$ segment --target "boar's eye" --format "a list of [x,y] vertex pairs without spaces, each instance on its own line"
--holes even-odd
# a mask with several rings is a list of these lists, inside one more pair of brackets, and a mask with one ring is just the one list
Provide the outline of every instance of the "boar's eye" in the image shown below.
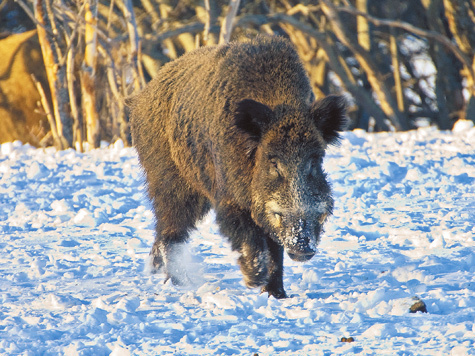
[[270,158],[270,174],[276,178],[280,178],[282,177],[281,172],[279,168],[279,164],[275,158]]

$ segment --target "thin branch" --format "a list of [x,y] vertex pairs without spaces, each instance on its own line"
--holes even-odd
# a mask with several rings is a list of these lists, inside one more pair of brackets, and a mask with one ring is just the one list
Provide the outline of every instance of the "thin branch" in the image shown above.
[[140,79],[141,88],[144,88],[146,84],[146,82],[143,69],[142,60],[142,40],[139,40],[138,42],[137,61],[136,65],[137,65],[138,74]]
[[190,24],[162,33],[158,34],[146,34],[142,37],[145,41],[156,42],[161,42],[167,39],[172,38],[184,33],[195,33],[203,31],[205,24],[198,22]]
[[139,38],[133,5],[131,0],[124,0],[124,5],[122,9],[125,20],[126,20],[127,30],[129,37],[130,50],[129,53],[129,60],[133,66],[133,74],[135,85],[136,90],[144,87],[145,83],[144,77],[140,75],[140,63],[138,62],[139,46]]
[[205,43],[208,41],[209,34],[211,25],[211,15],[210,0],[204,0],[206,13],[206,22],[204,28],[203,41],[204,39]]
[[317,11],[321,9],[321,5],[306,6],[302,4],[298,4],[288,10],[287,13],[289,15],[293,15],[299,12],[306,16],[307,16],[312,12],[313,12]]
[[59,142],[61,141],[57,128],[53,113],[50,106],[46,95],[41,83],[38,81],[34,74],[31,74],[31,77],[36,87],[41,99],[41,103],[45,112],[47,119],[49,123],[52,135],[55,142]]
[[7,4],[8,0],[2,0],[0,3],[0,12]]
[[107,17],[107,21],[106,30],[109,31],[111,23],[112,23],[112,18],[114,3],[116,1],[112,0],[109,7],[109,11]]
[[44,8],[46,9],[46,14],[48,19],[48,23],[52,31],[52,36],[50,36],[50,41],[54,42],[53,50],[57,51],[56,55],[58,59],[63,58],[63,56],[61,50],[61,46],[59,42],[58,43],[59,32],[57,28],[55,15],[51,6],[51,1],[44,1],[43,3],[45,4]]

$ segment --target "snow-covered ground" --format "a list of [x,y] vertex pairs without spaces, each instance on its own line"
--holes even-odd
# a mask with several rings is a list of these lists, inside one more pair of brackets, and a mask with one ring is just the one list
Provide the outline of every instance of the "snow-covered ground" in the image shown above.
[[[311,261],[301,264],[286,257],[284,282],[290,298],[280,301],[244,287],[236,260],[237,256],[220,235],[211,213],[192,235],[186,260],[195,283],[187,288],[177,288],[169,283],[163,284],[163,275],[150,275],[145,271],[149,249],[153,241],[153,220],[135,150],[118,143],[82,154],[72,150],[37,149],[18,143],[2,144],[0,155],[0,355],[330,355],[346,354],[381,355],[475,355],[475,129],[467,122],[460,122],[454,132],[442,132],[429,128],[403,133],[369,134],[359,131],[345,133],[341,146],[329,150],[325,165],[333,184],[336,203],[334,215],[329,221],[318,253]],[[426,305],[428,313],[408,313],[415,301],[419,297]],[[342,337],[352,337],[354,342],[341,342]]]

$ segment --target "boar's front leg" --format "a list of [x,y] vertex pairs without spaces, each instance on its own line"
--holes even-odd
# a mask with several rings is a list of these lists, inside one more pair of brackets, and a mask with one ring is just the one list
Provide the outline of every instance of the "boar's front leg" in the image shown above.
[[177,170],[171,165],[162,164],[152,171],[147,171],[149,183],[149,194],[152,200],[156,221],[156,235],[154,244],[150,253],[153,273],[164,270],[166,277],[165,281],[170,279],[174,285],[185,285],[190,283],[182,259],[184,245],[188,239],[189,231],[195,227],[195,223],[207,213],[211,206],[209,200],[193,190],[186,182],[181,179]]
[[284,289],[283,282],[283,258],[284,248],[279,244],[272,239],[273,238],[268,237],[267,242],[270,254],[269,273],[269,279],[267,284],[262,288],[262,292],[268,292],[269,297],[273,296],[277,299],[287,298],[287,295]]
[[154,244],[150,252],[152,265],[152,273],[158,273],[162,268],[166,274],[165,283],[170,279],[174,285],[180,285],[178,286],[186,285],[190,283],[186,270],[180,263],[182,252],[184,245],[185,238],[181,236],[159,235]]
[[268,266],[270,259],[266,235],[262,229],[256,225],[251,216],[250,212],[239,208],[233,205],[220,205],[217,209],[217,217],[216,219],[221,231],[230,241],[233,250],[238,251],[241,255],[238,260],[244,279],[246,286],[250,288],[265,286],[268,282],[269,277],[268,270]]

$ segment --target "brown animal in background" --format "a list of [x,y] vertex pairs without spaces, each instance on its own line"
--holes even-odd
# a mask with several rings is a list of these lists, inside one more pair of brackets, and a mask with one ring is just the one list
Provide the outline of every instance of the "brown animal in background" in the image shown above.
[[40,96],[31,77],[32,73],[41,82],[47,96],[49,97],[49,88],[42,57],[41,50],[35,30],[11,35],[0,41],[0,143],[16,140],[20,140],[24,143],[29,143],[36,146],[40,146],[40,139],[44,137],[49,130],[46,115],[36,111],[40,100]]

